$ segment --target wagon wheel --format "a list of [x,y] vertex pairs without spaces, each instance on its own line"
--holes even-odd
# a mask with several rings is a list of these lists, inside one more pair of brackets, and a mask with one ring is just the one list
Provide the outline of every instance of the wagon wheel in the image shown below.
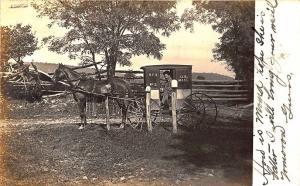
[[210,97],[206,94],[200,93],[194,93],[202,96],[202,101],[204,102],[205,108],[205,112],[203,124],[211,125],[215,123],[218,115],[218,110],[216,102]]
[[178,110],[177,118],[177,122],[179,126],[181,126],[189,128],[195,128],[201,126],[199,125],[208,124],[212,124],[215,122],[217,115],[217,106],[213,99],[211,99],[208,95],[201,93],[193,93],[185,99],[183,104],[180,110]]
[[138,130],[142,129],[142,123],[146,122],[145,121],[145,115],[144,110],[142,105],[144,104],[140,99],[136,99],[138,100],[133,101],[128,105],[127,114],[127,120],[129,125],[133,128]]
[[177,117],[177,121],[178,125],[183,127],[190,128],[192,127],[193,128],[197,126],[200,121],[200,123],[203,121],[205,112],[205,108],[204,103],[201,98],[196,94],[191,94],[191,95],[185,98],[181,108],[178,110]]
[[[159,124],[159,120],[158,117],[160,113],[159,108],[160,107],[158,101],[151,99],[150,100],[150,106],[151,122],[153,127],[155,127]],[[146,113],[146,108],[147,107],[143,108],[145,109],[145,112]],[[145,104],[145,100],[143,97],[144,101],[143,101]],[[146,117],[146,115],[147,114],[145,114],[145,119]],[[144,107],[145,105],[144,103]]]
[[[145,98],[137,98],[136,100],[131,102],[128,106],[127,113],[127,120],[129,125],[133,128],[137,130],[142,130],[144,124],[145,126],[146,122],[146,113],[145,102]],[[157,122],[157,119],[158,113],[156,110],[152,110],[154,111],[151,111],[151,118],[152,124],[154,127]],[[151,99],[150,102],[150,107],[152,108],[156,108],[157,104],[158,105],[156,101]]]

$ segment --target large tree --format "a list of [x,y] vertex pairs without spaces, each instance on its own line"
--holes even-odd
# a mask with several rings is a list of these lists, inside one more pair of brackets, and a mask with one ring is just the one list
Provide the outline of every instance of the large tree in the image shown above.
[[30,25],[26,25],[22,26],[22,24],[17,24],[17,25],[7,28],[9,27],[2,27],[1,30],[2,30],[8,34],[8,43],[6,43],[5,47],[6,47],[8,59],[13,59],[18,62],[20,62],[24,57],[28,55],[32,55],[34,51],[38,49],[37,45],[38,41],[34,34]]
[[9,34],[10,30],[9,27],[3,26],[1,26],[0,29],[0,36],[1,36],[0,40],[1,44],[0,51],[0,72],[4,72],[5,70],[6,65],[9,59]]
[[112,0],[108,1],[84,0],[56,0],[48,1],[38,1],[34,5],[40,16],[46,16],[53,20],[51,26],[56,23],[60,26],[67,29],[66,34],[62,37],[49,37],[43,41],[48,42],[50,50],[60,53],[68,53],[71,58],[79,57],[89,63],[93,63],[97,71],[96,56],[107,66],[108,77],[114,76],[115,72],[116,64],[127,65],[131,64],[130,59],[135,55],[145,55],[160,59],[162,56],[162,51],[166,46],[160,42],[159,35],[168,36],[174,31],[178,30],[180,26],[179,18],[176,16],[175,5],[176,2],[164,1],[118,1]]
[[221,34],[219,41],[213,50],[214,61],[225,63],[228,69],[236,73],[236,79],[243,79],[252,82],[254,74],[254,33],[252,29],[255,23],[255,1],[211,1],[207,2],[193,1],[194,9],[185,12],[181,20],[185,23],[186,28],[193,28],[193,22],[197,21],[204,24],[211,24],[214,31],[215,31]]
[[[6,67],[7,62],[9,59],[8,47],[9,45],[9,33],[10,29],[7,27],[1,26],[0,29],[0,45],[1,43],[0,50],[0,73],[6,71],[5,67]],[[6,117],[7,105],[7,100],[4,95],[5,95],[5,90],[4,92],[5,84],[4,78],[1,74],[0,77],[0,119],[4,119]]]

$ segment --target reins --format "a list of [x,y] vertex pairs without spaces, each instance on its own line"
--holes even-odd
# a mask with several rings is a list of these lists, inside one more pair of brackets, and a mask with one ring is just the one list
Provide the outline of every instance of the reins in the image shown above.
[[128,101],[133,101],[137,98],[122,98],[110,95],[97,93],[90,92],[80,89],[71,89],[75,92],[79,92],[92,95],[106,97],[114,99],[118,99]]
[[[85,90],[80,87],[78,87],[78,86],[80,82],[81,79],[82,81],[82,77],[80,76],[79,78],[75,79],[71,79],[68,73],[63,69],[60,70],[64,73],[64,74],[66,78],[67,82],[69,85],[71,89],[71,91],[72,93],[77,92],[79,92],[87,94],[96,96],[107,97],[113,99],[117,99],[127,101],[133,101],[136,99],[134,98],[122,98],[118,97],[105,94],[96,93],[92,92],[89,92]],[[77,81],[79,82],[75,85],[72,84],[72,82],[76,82]],[[61,83],[63,82],[58,82]]]

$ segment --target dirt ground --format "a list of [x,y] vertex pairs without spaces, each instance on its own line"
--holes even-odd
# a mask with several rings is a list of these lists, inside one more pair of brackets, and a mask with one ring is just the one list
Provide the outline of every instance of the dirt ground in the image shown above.
[[252,123],[239,123],[235,121],[229,122],[217,121],[213,127],[205,127],[195,130],[179,130],[178,134],[174,135],[163,127],[156,127],[151,134],[146,131],[137,131],[129,127],[125,130],[114,128],[108,132],[101,123],[91,123],[83,130],[78,130],[79,117],[74,101],[69,96],[58,99],[47,99],[40,103],[29,103],[14,100],[9,101],[9,119],[1,121],[1,185],[193,185],[214,186],[225,185],[232,186],[251,185],[252,173]]

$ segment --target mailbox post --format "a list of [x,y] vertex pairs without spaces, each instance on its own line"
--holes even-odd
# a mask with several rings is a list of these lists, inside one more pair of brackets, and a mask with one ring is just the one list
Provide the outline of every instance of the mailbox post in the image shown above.
[[173,133],[176,134],[177,132],[177,123],[176,108],[177,92],[178,84],[177,80],[172,80],[171,84],[172,90],[171,101],[172,99],[172,119]]
[[110,130],[110,121],[109,118],[110,120],[109,106],[109,98],[110,97],[106,96],[105,104],[106,112],[106,120],[107,130]]
[[[148,119],[151,118],[150,113],[150,108],[157,113],[159,113],[159,124],[164,119],[162,118],[164,109],[161,104],[162,98],[161,91],[160,91],[163,86],[163,78],[164,80],[163,74],[168,71],[174,81],[171,82],[172,91],[171,95],[172,99],[171,101],[172,117],[171,115],[172,121],[173,133],[177,133],[177,109],[181,108],[185,98],[192,94],[192,65],[179,65],[171,64],[173,65],[167,64],[169,65],[150,65],[141,67],[144,73],[144,88],[150,85],[151,89],[151,95],[149,92],[147,95],[151,96],[151,100],[155,101],[155,102],[159,103],[158,107],[151,106],[146,106],[149,110],[149,116],[147,115]],[[151,121],[147,121],[149,127],[148,130],[152,129]],[[148,97],[148,99],[150,105],[150,101]],[[168,107],[168,113],[170,111]]]
[[145,90],[146,94],[146,120],[149,133],[150,132],[152,132],[151,114],[150,102],[151,96],[151,87],[149,86],[147,86]]

